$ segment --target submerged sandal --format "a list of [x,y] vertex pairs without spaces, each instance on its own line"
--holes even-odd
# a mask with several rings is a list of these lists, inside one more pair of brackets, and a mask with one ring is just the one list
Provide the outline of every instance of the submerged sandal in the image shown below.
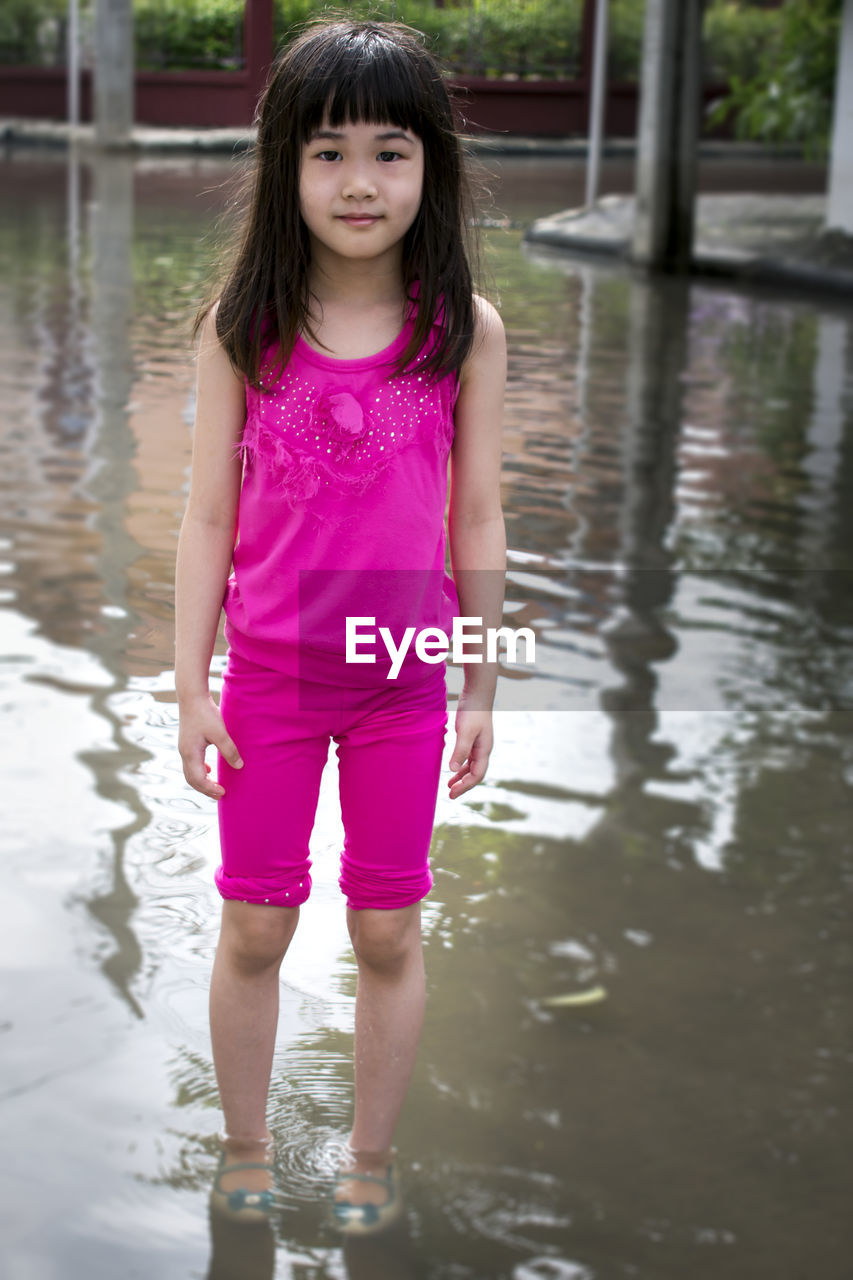
[[[402,1209],[399,1180],[393,1160],[387,1166],[385,1176],[340,1170],[336,1176],[330,1198],[333,1225],[340,1231],[350,1234],[370,1234],[384,1230],[398,1217]],[[342,1184],[350,1181],[358,1181],[378,1184],[386,1188],[387,1198],[381,1205],[370,1202],[358,1204],[348,1201],[335,1199],[335,1193]]]
[[255,1191],[240,1187],[225,1192],[221,1187],[221,1178],[236,1172],[248,1170],[265,1170],[272,1173],[273,1163],[241,1162],[226,1164],[227,1152],[222,1151],[210,1196],[210,1204],[215,1211],[234,1221],[250,1224],[256,1224],[268,1221],[270,1214],[276,1206],[276,1192],[270,1189]]

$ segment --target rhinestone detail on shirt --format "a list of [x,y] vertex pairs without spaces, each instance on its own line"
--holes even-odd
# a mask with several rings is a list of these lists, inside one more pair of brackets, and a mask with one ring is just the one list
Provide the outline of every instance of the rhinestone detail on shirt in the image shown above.
[[246,466],[261,464],[272,472],[291,506],[309,501],[324,486],[359,495],[372,485],[402,448],[415,439],[431,438],[441,453],[448,454],[453,435],[451,378],[436,383],[417,370],[427,356],[423,353],[416,358],[412,371],[360,391],[355,383],[346,386],[346,372],[324,384],[287,367],[277,380],[272,374],[261,378],[261,392],[247,385],[247,417],[239,450]]

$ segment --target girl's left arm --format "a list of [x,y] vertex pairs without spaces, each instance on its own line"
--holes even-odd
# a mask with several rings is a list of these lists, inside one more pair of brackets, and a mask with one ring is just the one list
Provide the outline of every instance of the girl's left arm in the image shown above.
[[[452,570],[462,616],[483,619],[475,631],[501,627],[506,565],[506,538],[500,491],[503,409],[507,365],[505,331],[496,309],[483,299],[475,297],[477,320],[473,350],[463,366],[455,411],[455,431],[451,457],[451,483],[448,528]],[[451,759],[450,798],[456,798],[483,780],[493,743],[492,710],[498,674],[497,662],[486,663],[484,645],[466,640],[465,653],[481,653],[482,662],[464,662],[464,683],[455,718],[456,743]]]

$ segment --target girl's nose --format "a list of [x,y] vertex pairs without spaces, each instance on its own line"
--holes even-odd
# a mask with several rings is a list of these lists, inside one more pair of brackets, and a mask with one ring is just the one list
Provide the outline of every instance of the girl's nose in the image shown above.
[[362,167],[358,166],[345,174],[342,186],[342,193],[345,198],[365,199],[374,197],[376,193],[375,179]]

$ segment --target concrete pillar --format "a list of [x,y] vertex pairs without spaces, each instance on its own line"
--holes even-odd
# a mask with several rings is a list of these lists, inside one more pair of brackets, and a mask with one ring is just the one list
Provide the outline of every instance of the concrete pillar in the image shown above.
[[836,84],[827,214],[827,227],[840,229],[853,236],[853,0],[845,0],[842,18]]
[[95,141],[101,147],[118,147],[129,145],[134,115],[134,57],[132,0],[96,0],[95,66],[94,103]]
[[693,246],[697,156],[702,79],[702,23],[704,0],[646,0],[646,8],[636,173],[636,215],[632,250],[635,261],[654,269],[688,270]]

